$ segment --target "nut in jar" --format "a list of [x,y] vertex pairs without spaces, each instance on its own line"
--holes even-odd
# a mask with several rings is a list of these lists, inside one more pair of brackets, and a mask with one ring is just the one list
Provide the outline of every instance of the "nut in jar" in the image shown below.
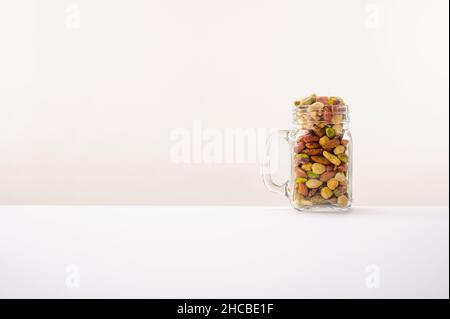
[[320,211],[325,210],[345,210],[351,206],[352,198],[352,141],[349,129],[349,114],[348,107],[342,98],[334,96],[329,97],[313,94],[294,102],[293,117],[295,129],[287,131],[283,131],[286,135],[286,139],[292,146],[292,179],[281,185],[274,183],[271,178],[270,174],[264,176],[265,185],[271,190],[288,196],[293,207],[298,210]]

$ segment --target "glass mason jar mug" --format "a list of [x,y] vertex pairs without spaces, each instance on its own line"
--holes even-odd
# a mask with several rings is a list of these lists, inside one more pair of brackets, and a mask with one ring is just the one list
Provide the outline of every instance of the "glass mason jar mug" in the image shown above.
[[[349,109],[342,99],[337,97],[318,97],[314,94],[301,101],[296,101],[293,110],[293,117],[295,128],[291,130],[281,130],[273,133],[268,139],[266,147],[266,158],[263,167],[263,180],[269,190],[288,197],[292,206],[298,210],[327,211],[332,210],[345,211],[351,206],[352,198],[352,140],[349,128]],[[284,183],[278,185],[272,178],[270,163],[271,148],[275,137],[281,137],[289,143],[291,159],[290,179]]]

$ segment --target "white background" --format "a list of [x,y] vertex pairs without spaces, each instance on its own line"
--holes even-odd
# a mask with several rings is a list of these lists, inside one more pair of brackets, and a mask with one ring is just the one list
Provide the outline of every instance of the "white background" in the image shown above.
[[264,1],[259,0],[125,1],[96,1],[4,0],[0,6],[0,204],[216,204],[271,205],[287,204],[285,200],[267,192],[261,182],[256,164],[174,164],[170,157],[170,133],[177,127],[191,128],[194,120],[199,119],[206,128],[287,128],[291,127],[290,108],[293,100],[312,93],[343,96],[352,107],[352,129],[355,143],[354,190],[355,203],[367,205],[448,205],[448,1],[375,0],[315,1],[298,0]]
[[0,298],[281,298],[449,298],[449,216],[447,207],[354,207],[350,213],[299,213],[289,208],[279,207],[216,207],[204,206],[179,207],[162,206],[0,206]]

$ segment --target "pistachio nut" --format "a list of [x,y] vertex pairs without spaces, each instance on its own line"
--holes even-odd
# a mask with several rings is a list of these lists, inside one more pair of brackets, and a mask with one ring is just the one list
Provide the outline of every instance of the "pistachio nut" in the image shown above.
[[321,190],[321,195],[324,199],[328,199],[333,196],[333,194],[332,190],[327,187],[323,187]]
[[325,172],[326,168],[323,164],[318,163],[314,163],[313,165],[312,163],[312,172],[314,172],[314,173],[319,175]]
[[[339,145],[335,147],[333,151],[335,155],[336,154],[337,155],[345,153],[346,150],[344,146],[343,145]],[[338,157],[339,159],[339,156]]]
[[326,135],[330,138],[334,138],[336,134],[335,135],[335,131],[330,127],[327,127],[325,130]]
[[327,159],[333,164],[336,166],[339,166],[341,164],[341,160],[336,156],[326,151],[323,151],[323,156]]
[[315,189],[321,186],[322,184],[322,182],[316,179],[311,179],[309,180],[305,183],[307,187],[311,189]]

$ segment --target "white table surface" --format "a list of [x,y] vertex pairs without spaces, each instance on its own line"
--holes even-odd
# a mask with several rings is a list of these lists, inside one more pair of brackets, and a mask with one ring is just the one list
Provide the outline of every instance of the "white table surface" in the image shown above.
[[449,298],[449,220],[448,207],[354,207],[350,213],[297,213],[289,208],[249,207],[181,207],[124,206],[0,206],[0,298]]

